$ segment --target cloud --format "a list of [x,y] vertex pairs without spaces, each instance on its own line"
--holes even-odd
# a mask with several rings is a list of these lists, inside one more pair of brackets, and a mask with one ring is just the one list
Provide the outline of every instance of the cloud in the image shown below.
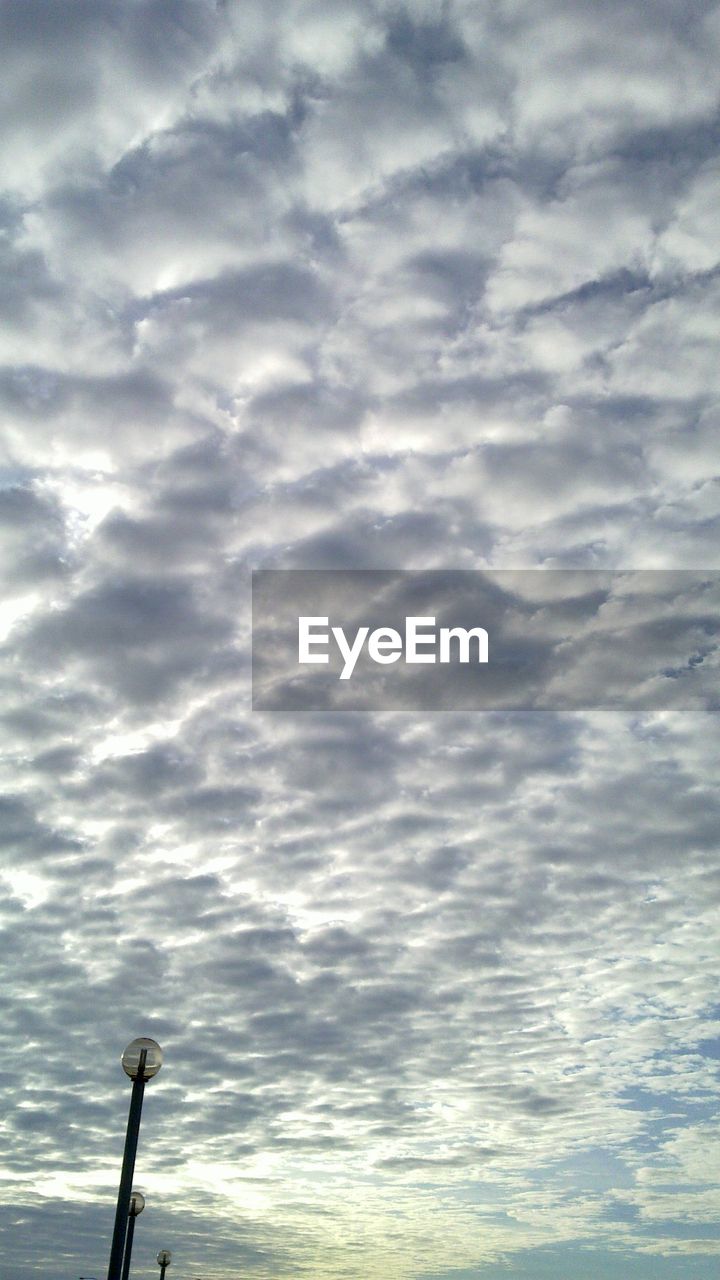
[[[716,1085],[717,727],[712,711],[666,706],[643,712],[263,713],[250,711],[250,571],[255,568],[506,569],[713,569],[717,554],[716,337],[717,7],[709,3],[499,3],[245,4],[166,0],[52,6],[8,0],[0,8],[6,63],[0,248],[5,326],[0,342],[2,610],[3,955],[2,1087],[7,1128],[3,1254],[18,1280],[54,1267],[97,1276],[107,1260],[128,1096],[118,1054],[135,1034],[156,1036],[167,1062],[147,1091],[136,1179],[149,1198],[135,1238],[138,1268],[167,1246],[184,1274],[434,1275],[565,1274],[581,1267],[708,1280],[715,1262],[716,1178],[707,1158]],[[606,655],[587,648],[594,679]]]

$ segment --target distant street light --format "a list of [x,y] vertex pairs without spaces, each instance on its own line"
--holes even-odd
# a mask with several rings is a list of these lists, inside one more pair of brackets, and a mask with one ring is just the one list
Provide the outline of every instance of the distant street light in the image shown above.
[[121,1280],[128,1280],[129,1274],[135,1224],[135,1220],[145,1207],[145,1199],[141,1192],[133,1190],[131,1194],[123,1263]]
[[161,1250],[157,1255],[157,1262],[160,1267],[160,1280],[165,1280],[165,1274],[166,1268],[170,1265],[172,1256],[170,1251],[166,1250]]
[[127,1232],[131,1193],[138,1139],[145,1082],[157,1074],[163,1062],[162,1050],[154,1040],[144,1037],[133,1040],[126,1048],[121,1059],[124,1071],[133,1081],[126,1136],[107,1280],[120,1280]]

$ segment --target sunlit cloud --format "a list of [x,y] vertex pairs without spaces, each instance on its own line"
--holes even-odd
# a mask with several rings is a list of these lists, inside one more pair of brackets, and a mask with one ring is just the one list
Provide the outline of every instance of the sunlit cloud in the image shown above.
[[305,3],[8,3],[0,7],[6,53],[0,383],[4,427],[0,464],[3,846],[3,1257],[16,1280],[49,1273],[101,1275],[107,1263],[128,1097],[118,1055],[135,1034],[161,1041],[166,1065],[147,1090],[136,1177],[149,1199],[135,1241],[138,1270],[171,1247],[177,1276],[484,1277],[589,1274],[711,1280],[718,1257],[717,1081],[718,727],[713,712],[263,714],[250,709],[250,571],[255,568],[713,568],[717,558],[717,7],[703,0],[640,7],[614,3]]

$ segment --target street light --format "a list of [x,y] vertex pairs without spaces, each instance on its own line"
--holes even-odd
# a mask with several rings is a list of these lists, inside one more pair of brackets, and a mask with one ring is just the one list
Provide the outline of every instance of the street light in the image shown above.
[[170,1251],[166,1250],[161,1250],[157,1255],[157,1262],[160,1267],[160,1280],[165,1280],[165,1274],[166,1268],[170,1265],[172,1256]]
[[134,1190],[131,1193],[123,1262],[121,1280],[128,1280],[135,1225],[135,1220],[145,1207],[145,1199],[141,1192]]
[[123,1052],[121,1061],[124,1071],[133,1081],[126,1136],[107,1280],[121,1280],[121,1274],[130,1207],[131,1191],[137,1147],[145,1082],[157,1074],[163,1062],[162,1050],[155,1041],[146,1037],[139,1037],[132,1041]]

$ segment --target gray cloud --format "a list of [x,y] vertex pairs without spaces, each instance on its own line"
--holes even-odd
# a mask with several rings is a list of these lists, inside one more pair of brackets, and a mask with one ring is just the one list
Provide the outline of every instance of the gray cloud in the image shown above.
[[13,1280],[48,1273],[99,1275],[107,1261],[128,1094],[117,1056],[135,1034],[156,1036],[167,1060],[146,1098],[136,1180],[149,1199],[136,1236],[135,1268],[152,1269],[158,1248],[172,1248],[176,1275],[432,1276],[606,1274],[710,1280],[716,1263],[717,919],[717,723],[711,711],[667,705],[633,713],[262,713],[249,710],[251,568],[518,569],[714,569],[717,557],[718,9],[713,3],[450,3],[216,4],[203,0],[0,4],[5,61],[3,130],[0,529],[2,544],[2,946],[3,1256]]

